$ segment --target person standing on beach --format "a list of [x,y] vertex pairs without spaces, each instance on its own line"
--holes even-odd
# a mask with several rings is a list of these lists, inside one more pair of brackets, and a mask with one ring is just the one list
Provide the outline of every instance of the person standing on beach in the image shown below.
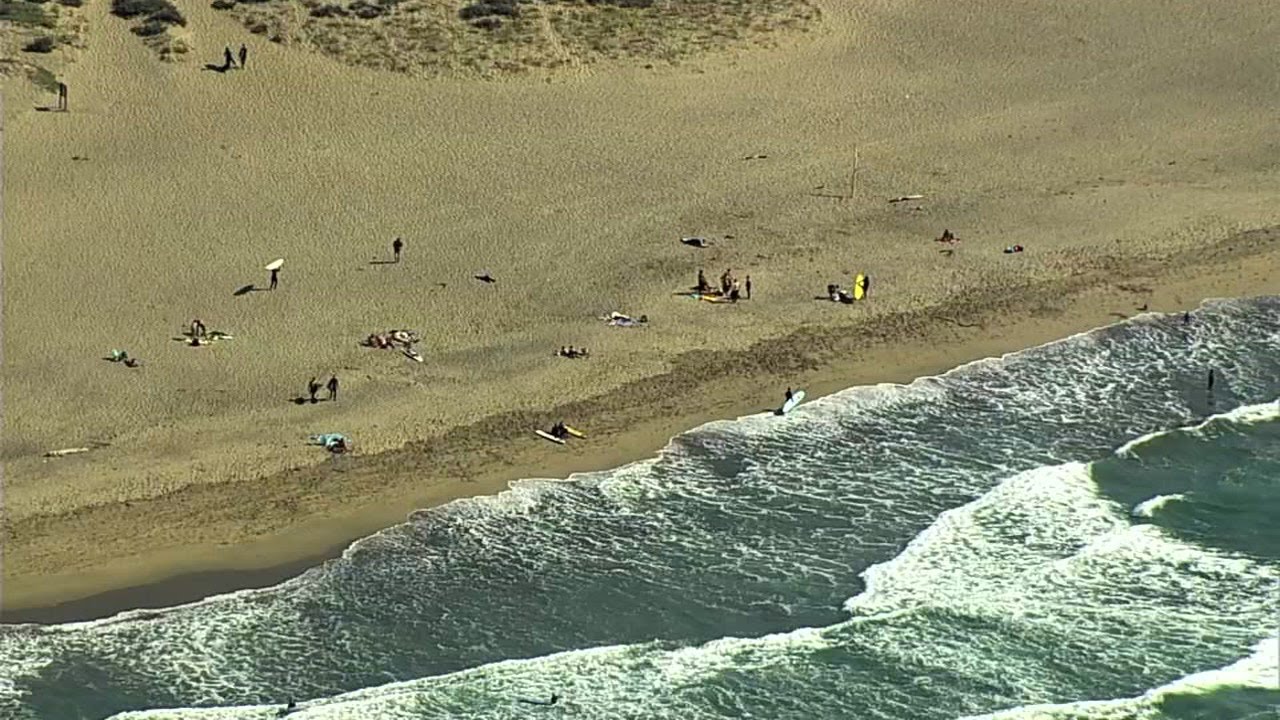
[[751,280],[750,275],[745,275],[745,299],[750,300],[752,295],[752,284]]
[[247,47],[242,43],[239,49],[238,53],[239,65],[240,69],[244,69],[247,57]]
[[57,84],[58,99],[57,106],[57,110],[63,112],[68,111],[68,86],[63,82],[59,81]]
[[316,396],[321,386],[316,377],[314,375],[308,383],[308,391],[311,404],[312,403],[317,403],[317,398]]
[[339,386],[339,382],[335,374],[327,381],[328,399],[336,402]]
[[398,237],[394,240],[392,246],[395,263],[399,263],[401,259],[401,255],[404,244],[402,238]]
[[235,66],[232,52],[229,46],[224,46],[224,60],[223,71],[228,70]]
[[279,268],[270,270],[270,277],[269,290],[276,290],[278,283],[278,278]]

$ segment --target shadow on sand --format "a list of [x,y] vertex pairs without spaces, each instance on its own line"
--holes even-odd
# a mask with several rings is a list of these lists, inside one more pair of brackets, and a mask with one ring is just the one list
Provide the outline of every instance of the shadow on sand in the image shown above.
[[208,63],[203,66],[203,70],[216,72],[222,74],[228,72],[233,66],[227,64],[219,65]]
[[255,291],[260,291],[254,284],[249,284],[238,289],[234,291],[233,296],[237,297],[242,296]]

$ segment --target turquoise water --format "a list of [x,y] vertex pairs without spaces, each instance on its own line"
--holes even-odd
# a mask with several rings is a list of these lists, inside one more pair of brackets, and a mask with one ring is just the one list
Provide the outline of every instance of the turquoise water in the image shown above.
[[[8,626],[0,629],[0,718],[266,718],[288,699],[300,702],[299,718],[902,718],[1272,718],[1279,689],[1277,626],[1280,584],[1280,298],[1208,303],[1191,317],[1151,315],[904,385],[858,387],[802,405],[786,417],[760,415],[709,424],[676,438],[653,460],[562,480],[525,480],[499,496],[458,501],[353,544],[344,555],[275,588],[216,597],[194,605],[63,626]],[[553,708],[519,701],[561,695]],[[1212,393],[1204,386],[1209,367],[1218,373]]]

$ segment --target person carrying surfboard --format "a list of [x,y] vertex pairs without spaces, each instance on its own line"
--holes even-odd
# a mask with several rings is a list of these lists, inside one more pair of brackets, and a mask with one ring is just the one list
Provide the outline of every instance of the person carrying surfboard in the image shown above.
[[278,280],[279,268],[271,269],[270,273],[269,290],[275,290],[278,284]]

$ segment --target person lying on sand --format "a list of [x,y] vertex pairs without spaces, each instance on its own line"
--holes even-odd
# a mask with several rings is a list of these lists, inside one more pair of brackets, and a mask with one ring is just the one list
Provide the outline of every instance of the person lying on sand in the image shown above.
[[615,311],[602,318],[609,326],[624,327],[635,327],[647,324],[648,320],[647,315],[641,315],[638,320]]
[[706,248],[709,244],[705,237],[684,237],[680,239],[682,243],[693,247],[702,248]]

